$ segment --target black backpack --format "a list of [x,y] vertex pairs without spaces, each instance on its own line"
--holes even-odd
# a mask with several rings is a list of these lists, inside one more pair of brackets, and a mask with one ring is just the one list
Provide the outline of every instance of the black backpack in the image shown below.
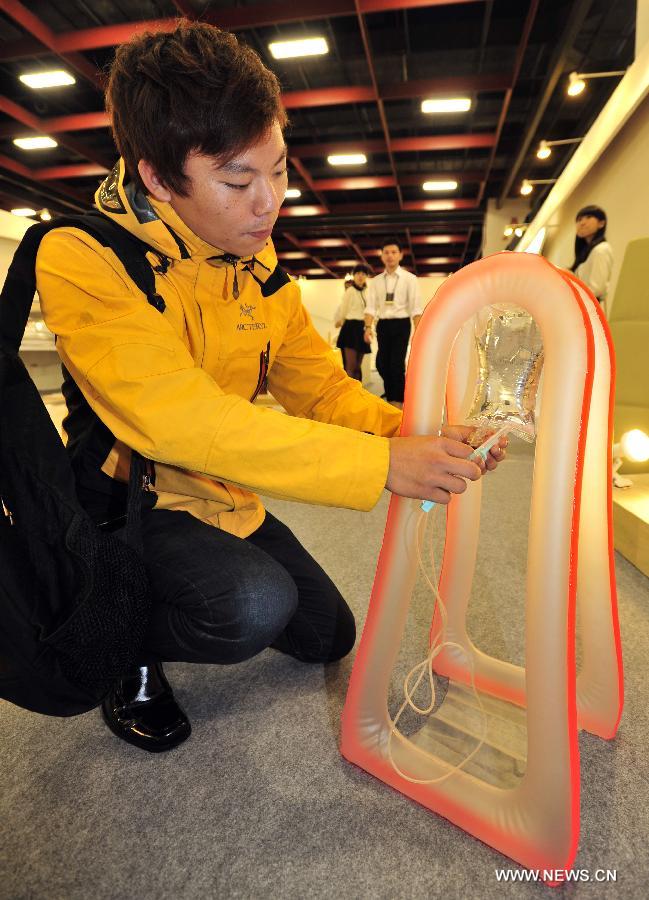
[[161,313],[165,302],[155,292],[155,277],[144,254],[148,247],[98,212],[76,218],[66,217],[29,227],[14,256],[0,298],[0,697],[32,711],[64,717],[85,712],[99,705],[118,677],[136,664],[150,613],[149,586],[141,550],[140,515],[146,461],[133,452],[126,508],[124,539],[100,530],[83,510],[76,495],[75,480],[68,453],[18,353],[35,293],[35,259],[42,237],[54,227],[71,226],[83,229],[117,254],[134,282]]

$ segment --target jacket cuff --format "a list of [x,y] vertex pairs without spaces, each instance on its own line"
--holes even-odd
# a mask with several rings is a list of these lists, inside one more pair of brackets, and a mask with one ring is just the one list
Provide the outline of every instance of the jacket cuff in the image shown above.
[[353,449],[356,477],[350,478],[348,491],[345,498],[344,506],[363,511],[368,511],[374,507],[381,495],[387,481],[390,457],[390,444],[388,438],[355,432],[355,445]]

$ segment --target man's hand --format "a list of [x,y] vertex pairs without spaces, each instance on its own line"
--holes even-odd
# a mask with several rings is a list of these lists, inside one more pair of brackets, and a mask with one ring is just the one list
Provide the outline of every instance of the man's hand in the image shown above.
[[468,459],[475,449],[468,443],[474,429],[463,426],[444,427],[442,437],[422,436],[400,437],[390,439],[390,462],[386,488],[399,495],[448,505],[452,495],[465,492],[467,480],[477,481],[485,471],[494,469],[505,456],[506,437],[502,438],[487,456],[486,468],[481,458],[474,460]]
[[[498,464],[505,459],[508,442],[507,436],[503,435],[491,449],[487,455],[486,464],[486,469],[490,471],[494,470]],[[442,426],[442,436],[473,445],[472,439],[475,428],[468,426]],[[483,462],[479,457],[477,461],[480,466]],[[487,433],[482,441],[486,440],[489,435]],[[496,429],[494,429],[489,433],[493,434]]]

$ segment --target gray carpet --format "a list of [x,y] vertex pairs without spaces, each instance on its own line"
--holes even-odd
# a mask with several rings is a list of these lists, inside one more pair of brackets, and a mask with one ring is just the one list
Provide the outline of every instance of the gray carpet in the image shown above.
[[[576,869],[617,869],[617,884],[578,883],[553,890],[542,885],[497,883],[494,869],[514,865],[498,853],[342,760],[337,749],[339,721],[352,659],[327,667],[307,667],[271,651],[235,667],[168,665],[167,672],[194,725],[191,740],[170,754],[152,756],[116,740],[94,712],[71,720],[51,720],[2,704],[0,708],[0,826],[2,830],[0,897],[15,900],[67,900],[141,898],[374,898],[605,897],[647,897],[649,814],[647,810],[647,660],[649,656],[649,580],[618,556],[617,572],[626,675],[626,706],[619,735],[610,743],[581,734],[582,826]],[[529,449],[513,446],[508,462],[486,478],[480,557],[469,623],[472,636],[482,648],[517,663],[522,660],[522,586],[532,460]],[[362,623],[364,618],[387,509],[387,496],[368,514],[270,501],[269,508],[291,527],[334,578]],[[401,663],[419,660],[430,610],[428,596],[419,589],[407,631],[412,644]]]

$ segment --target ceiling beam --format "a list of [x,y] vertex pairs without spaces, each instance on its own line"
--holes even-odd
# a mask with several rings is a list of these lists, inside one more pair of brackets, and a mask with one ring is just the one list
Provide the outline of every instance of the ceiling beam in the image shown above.
[[[45,135],[51,134],[46,127],[47,120],[40,119],[8,98],[0,95],[0,112],[4,113],[29,129]],[[95,163],[109,168],[113,163],[100,153],[98,153],[76,138],[66,133],[57,133],[59,143]],[[18,136],[22,132],[14,126],[8,136]]]
[[[393,178],[393,186],[396,191],[399,207],[403,210],[403,195],[399,184],[396,165],[391,146],[391,139],[383,100],[381,99],[373,60],[370,39],[363,12],[361,8],[360,0],[355,0],[357,18],[366,57],[366,61],[370,76],[381,123],[388,158]],[[414,254],[410,246],[412,258],[414,263]],[[414,264],[415,274],[418,273]]]
[[497,92],[504,91],[512,86],[512,75],[509,71],[495,74],[458,76],[452,77],[412,80],[385,85],[380,88],[380,94],[383,100],[392,100],[409,99],[416,96],[431,97],[437,94],[446,96],[467,93]]
[[100,176],[106,175],[110,170],[102,166],[90,163],[82,163],[39,168],[31,170],[32,177],[39,181],[48,181],[60,179],[64,179]]
[[535,102],[535,110],[534,115],[526,130],[521,143],[517,157],[507,176],[499,197],[498,204],[500,208],[509,195],[512,186],[523,164],[530,145],[536,134],[539,125],[547,107],[554,93],[557,83],[566,71],[574,43],[592,6],[592,0],[574,0],[568,15],[564,17],[565,23],[561,33],[561,38],[555,49],[553,56],[547,68],[548,74],[540,99]]
[[[308,256],[321,268],[328,272],[332,277],[336,277],[334,272],[316,255],[308,253]],[[302,251],[303,249],[298,238],[294,235],[288,232],[284,232],[283,237],[298,250]]]
[[[370,203],[350,204],[336,206],[328,210],[321,206],[313,205],[281,207],[279,217],[308,218],[316,216],[324,216],[328,213],[337,216],[341,216],[366,212],[368,215],[386,212],[399,212],[400,206],[393,202],[374,202]],[[478,205],[476,199],[445,199],[443,200],[421,200],[404,202],[402,209],[408,212],[415,212],[419,211],[434,212],[475,209]]]
[[[314,180],[312,185],[320,191],[351,190],[364,190],[395,187],[395,177],[389,174],[384,176],[356,176]],[[467,171],[450,173],[445,171],[429,172],[413,175],[399,175],[399,183],[403,186],[421,186],[424,181],[433,179],[440,180],[453,180],[463,183],[480,183],[484,177],[484,172],[468,170]]]
[[481,185],[478,197],[480,202],[483,198],[493,166],[497,150],[509,109],[512,96],[518,80],[529,41],[530,36],[538,11],[540,0],[533,0],[530,4],[517,50],[511,84],[506,90],[497,124],[494,143],[488,160],[484,179]]
[[[39,36],[35,32],[23,25],[33,38],[6,42],[0,48],[0,60],[15,60],[47,52],[43,46],[58,54],[116,46],[145,31],[173,31],[177,26],[178,18],[170,17],[76,30],[55,34],[48,29]],[[282,0],[282,2],[261,3],[251,6],[217,10],[207,10],[200,15],[201,20],[231,31],[295,22],[357,15],[357,7],[354,0],[302,0],[297,6],[294,0]],[[363,14],[437,6],[447,6],[469,2],[473,0],[359,0],[358,7]],[[16,0],[1,0],[5,7],[16,7]]]
[[[391,143],[392,151],[399,152],[443,151],[461,149],[491,148],[495,140],[495,134],[488,133],[478,134],[456,134],[401,138],[392,138]],[[297,158],[304,158],[357,152],[374,153],[386,153],[385,140],[377,139],[352,142],[307,144],[291,146],[291,156]]]
[[298,109],[316,107],[322,107],[334,105],[347,105],[357,103],[374,103],[374,91],[371,87],[363,86],[352,86],[350,87],[337,87],[288,92],[282,94],[283,105],[288,109]]
[[314,195],[326,212],[329,212],[329,206],[327,201],[321,193],[319,189],[302,163],[299,159],[293,159],[289,154],[289,160],[309,189]]

